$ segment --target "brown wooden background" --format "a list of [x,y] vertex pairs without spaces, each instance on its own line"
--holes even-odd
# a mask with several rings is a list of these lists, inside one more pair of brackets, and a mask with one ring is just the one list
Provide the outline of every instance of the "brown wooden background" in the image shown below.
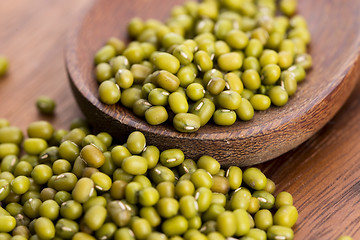
[[[32,1],[24,0],[0,0],[0,54],[6,55],[10,60],[11,64],[8,76],[0,79],[0,116],[9,119],[13,125],[18,126],[25,130],[30,122],[41,119],[49,120],[58,128],[67,128],[71,120],[82,115],[71,93],[64,65],[64,48],[67,32],[92,1],[86,0],[36,0]],[[334,240],[342,234],[352,235],[354,239],[360,239],[360,88],[359,82],[346,104],[330,122],[312,138],[297,148],[272,161],[258,166],[277,184],[277,192],[284,190],[293,193],[295,204],[299,211],[299,219],[295,229],[295,239],[315,239]],[[38,114],[34,102],[39,95],[48,95],[55,99],[58,104],[55,117],[45,117]]]

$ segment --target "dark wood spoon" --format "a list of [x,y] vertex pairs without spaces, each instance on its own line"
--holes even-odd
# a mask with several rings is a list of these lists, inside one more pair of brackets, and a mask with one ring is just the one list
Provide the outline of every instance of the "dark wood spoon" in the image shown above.
[[138,130],[144,132],[148,144],[155,145],[161,149],[178,148],[182,149],[187,157],[195,159],[204,154],[212,156],[225,166],[232,165],[246,166],[266,161],[276,157],[303,143],[327,123],[341,107],[350,94],[360,74],[360,14],[360,2],[356,0],[345,1],[341,0],[303,0],[299,1],[299,12],[307,19],[312,37],[310,52],[313,58],[313,68],[308,74],[306,80],[300,84],[296,95],[291,98],[286,106],[280,108],[272,107],[268,110],[263,112],[256,112],[254,119],[248,122],[237,121],[233,126],[224,127],[208,124],[195,133],[180,133],[175,130],[170,123],[157,126],[151,126],[142,119],[134,115],[132,111],[119,105],[108,106],[99,101],[97,92],[98,86],[93,74],[94,69],[93,58],[94,54],[105,42],[110,36],[117,36],[123,39],[127,39],[126,27],[129,20],[136,15],[144,19],[153,18],[165,20],[172,6],[176,4],[181,4],[183,0],[164,1],[160,0],[99,0],[92,5],[74,28],[68,40],[66,52],[66,64],[72,89],[79,106],[91,124],[99,131],[108,131],[120,140],[124,140],[131,131]]

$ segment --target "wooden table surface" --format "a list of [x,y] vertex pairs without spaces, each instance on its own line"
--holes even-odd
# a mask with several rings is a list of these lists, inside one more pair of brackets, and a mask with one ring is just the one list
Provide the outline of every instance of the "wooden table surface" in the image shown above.
[[[43,119],[48,120],[57,128],[67,128],[71,120],[82,115],[72,95],[64,66],[64,48],[68,31],[92,1],[86,0],[37,0],[33,1],[23,0],[0,0],[0,55],[6,55],[9,59],[11,64],[8,75],[0,80],[0,116],[9,119],[12,125],[18,126],[25,130],[28,124],[36,120]],[[258,165],[277,185],[277,192],[285,190],[293,194],[295,206],[299,209],[299,218],[295,228],[295,239],[330,240],[335,239],[344,233],[360,240],[360,88],[359,82],[345,105],[331,121],[313,137],[297,148],[272,161]],[[35,104],[35,99],[41,95],[46,95],[55,99],[57,103],[56,114],[52,117],[45,117],[38,114]]]

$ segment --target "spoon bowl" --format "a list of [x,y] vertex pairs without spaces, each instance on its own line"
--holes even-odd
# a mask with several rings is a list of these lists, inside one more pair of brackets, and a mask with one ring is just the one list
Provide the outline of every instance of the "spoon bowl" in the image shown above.
[[170,123],[165,123],[158,126],[150,126],[145,120],[134,115],[132,111],[118,104],[114,105],[103,104],[98,98],[98,84],[95,79],[93,58],[95,53],[106,41],[109,37],[116,36],[127,41],[127,24],[132,17],[138,16],[144,19],[154,18],[165,21],[172,6],[185,2],[181,0],[164,1],[160,0],[99,0],[94,2],[71,32],[68,39],[65,57],[70,84],[75,97],[82,111],[87,119],[97,131],[107,131],[119,140],[124,141],[129,133],[135,130],[143,132],[146,137],[148,145],[155,145],[162,150],[172,148],[181,148],[188,158],[198,159],[201,155],[209,155],[214,157],[224,166],[234,165],[245,166],[257,164],[274,158],[296,147],[311,137],[329,121],[343,105],[353,89],[360,74],[360,31],[358,27],[360,23],[360,3],[356,0],[336,0],[332,1],[324,0],[299,0],[298,12],[306,18],[312,35],[312,39],[309,49],[313,59],[313,68],[309,71],[305,80],[299,84],[296,94],[290,98],[288,103],[280,108],[272,106],[266,111],[256,112],[254,118],[249,122],[236,121],[235,125],[224,127],[209,123],[194,133],[181,133],[176,131]]

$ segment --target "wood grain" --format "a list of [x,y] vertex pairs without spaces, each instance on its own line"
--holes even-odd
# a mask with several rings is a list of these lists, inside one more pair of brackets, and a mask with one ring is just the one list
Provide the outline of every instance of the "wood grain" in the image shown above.
[[295,149],[270,162],[258,166],[279,185],[277,193],[284,190],[292,193],[297,200],[295,204],[299,211],[299,221],[295,229],[295,239],[335,239],[342,234],[352,235],[354,239],[360,239],[360,166],[359,162],[360,156],[360,145],[359,141],[360,125],[360,83],[358,82],[354,92],[337,115],[323,128],[315,135],[306,142]]
[[179,133],[173,128],[171,123],[163,124],[159,126],[151,126],[120,104],[109,106],[99,102],[97,93],[98,85],[94,79],[93,72],[94,66],[92,61],[94,54],[104,43],[109,37],[114,35],[126,39],[126,23],[134,16],[141,16],[145,19],[150,17],[165,20],[168,15],[168,10],[175,4],[184,1],[156,1],[130,0],[119,2],[114,0],[97,1],[74,31],[69,40],[66,56],[67,67],[71,81],[72,88],[80,107],[89,121],[99,129],[108,131],[123,141],[126,134],[137,129],[145,133],[149,143],[161,147],[159,149],[180,148],[190,157],[195,159],[204,154],[209,154],[217,158],[225,165],[237,164],[243,166],[259,163],[272,159],[294,148],[309,138],[328,122],[340,108],[351,92],[360,73],[359,49],[360,43],[360,31],[352,27],[360,24],[359,18],[356,13],[360,10],[360,4],[357,0],[348,1],[346,5],[340,0],[329,2],[325,0],[316,1],[308,0],[299,1],[300,5],[299,12],[306,17],[313,38],[310,48],[310,52],[313,58],[314,65],[304,82],[299,85],[298,91],[285,107],[279,108],[273,107],[266,111],[256,113],[254,119],[248,122],[237,121],[233,126],[225,127],[208,124],[195,133]]
[[[67,0],[62,3],[62,1],[36,1],[18,0],[10,1],[0,1],[0,54],[7,56],[10,62],[9,75],[5,78],[0,78],[0,116],[9,118],[13,125],[20,126],[24,131],[30,122],[40,118],[52,121],[56,127],[67,127],[68,123],[74,118],[83,116],[76,104],[71,94],[64,94],[64,89],[69,89],[64,63],[64,51],[66,35],[72,25],[76,23],[80,12],[92,1],[85,0],[81,0],[71,3]],[[35,104],[36,98],[41,95],[46,95],[51,97],[58,103],[55,116],[51,117],[46,117],[38,114]]]
[[[67,128],[70,120],[83,116],[74,99],[68,82],[64,65],[63,51],[67,30],[73,27],[79,18],[86,10],[91,2],[86,0],[51,0],[38,0],[32,1],[22,0],[0,1],[0,53],[9,57],[11,62],[10,72],[6,77],[0,79],[0,117],[7,117],[13,125],[18,126],[25,130],[29,123],[40,118],[49,120],[57,128]],[[360,86],[359,81],[350,97],[338,113],[325,126],[306,142],[285,154],[271,161],[257,166],[266,172],[267,176],[277,183],[277,192],[285,190],[293,194],[295,204],[299,210],[299,220],[295,227],[295,240],[334,240],[343,234],[351,235],[354,240],[360,239],[360,125]],[[45,94],[55,98],[58,104],[55,117],[45,118],[37,113],[34,103],[36,97]],[[353,28],[353,33],[359,35],[359,31],[356,25],[347,23],[344,27]],[[357,16],[358,12],[357,7],[348,13]],[[319,56],[317,61],[331,61],[323,56]],[[359,48],[352,50],[349,45],[347,52],[359,52]],[[328,38],[336,38],[332,33]],[[327,67],[322,71],[328,71]],[[328,3],[337,2],[333,0]]]

